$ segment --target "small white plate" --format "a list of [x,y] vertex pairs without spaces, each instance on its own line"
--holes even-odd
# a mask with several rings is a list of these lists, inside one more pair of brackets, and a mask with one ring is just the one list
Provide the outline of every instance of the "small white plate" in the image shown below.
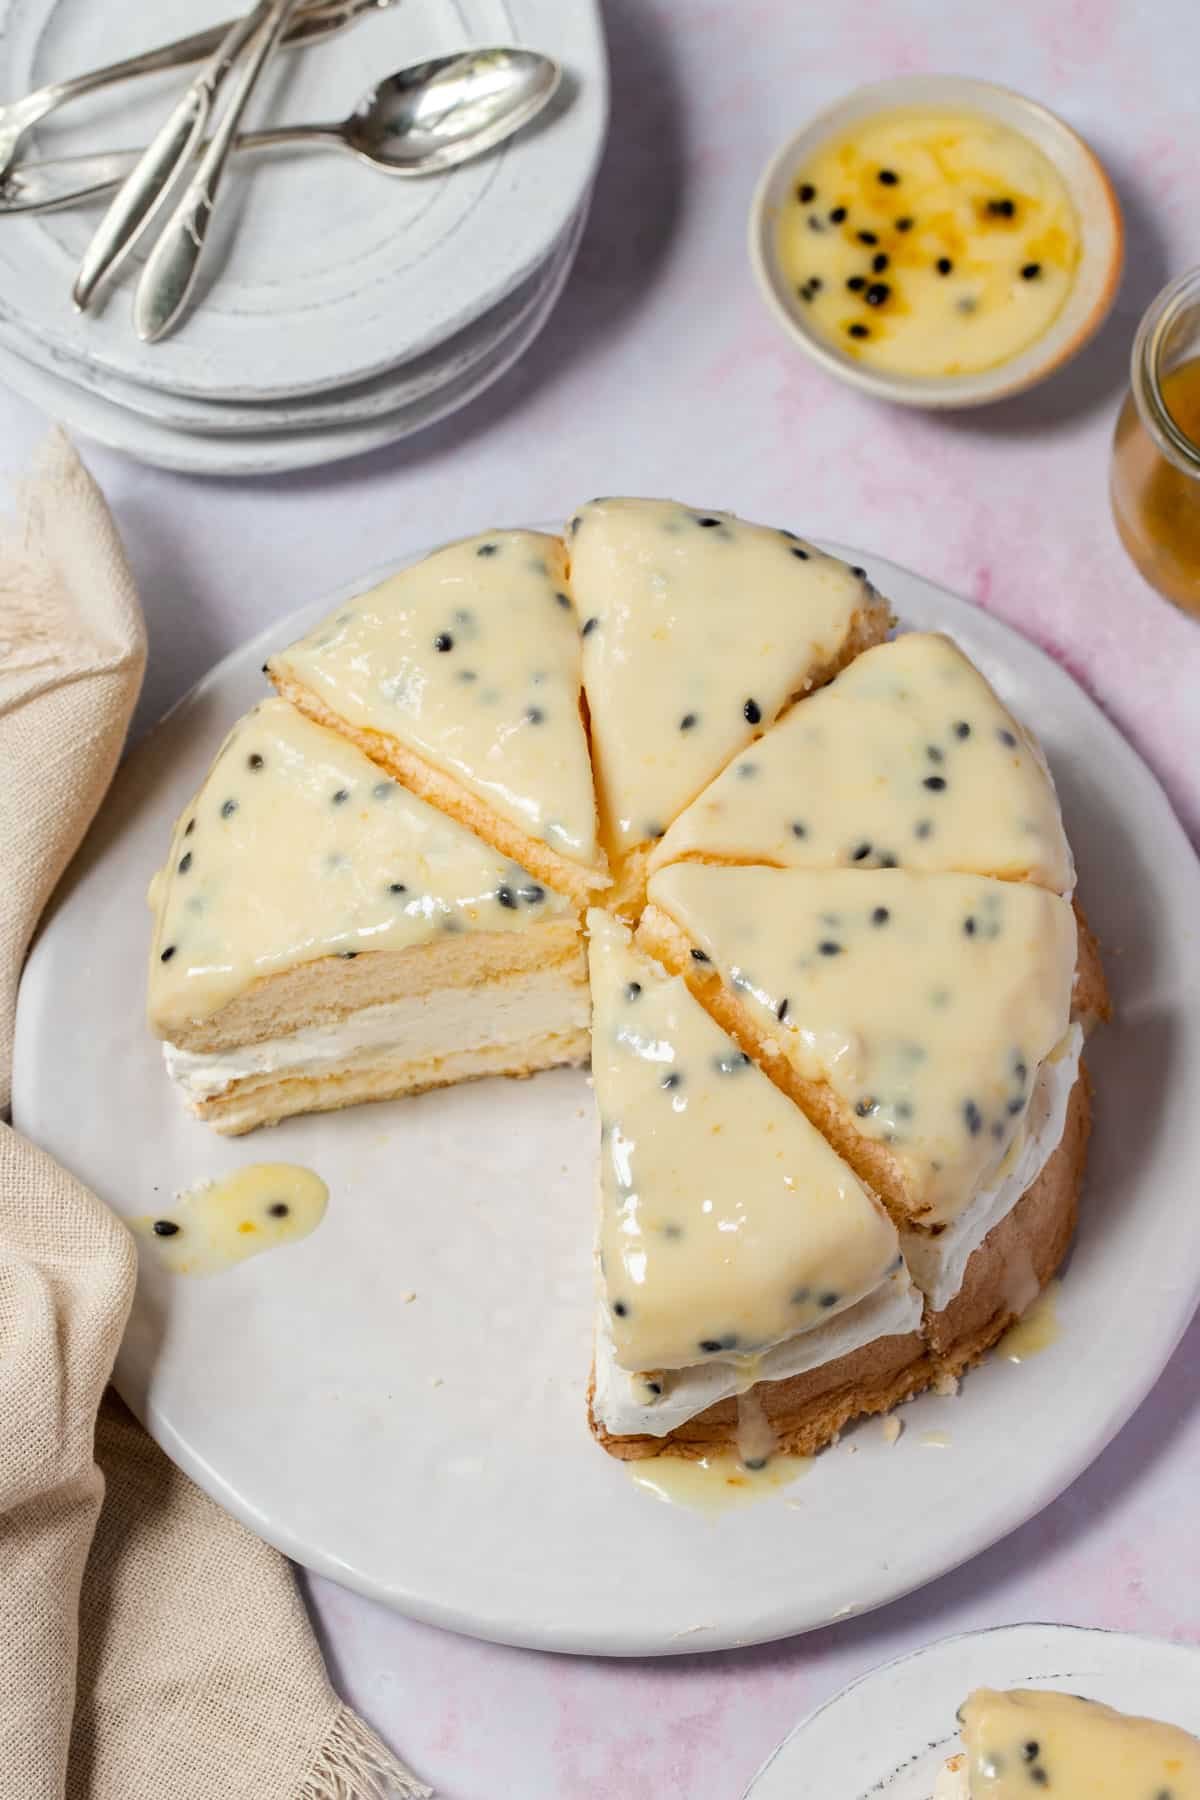
[[483,1637],[561,1651],[654,1656],[752,1643],[810,1629],[902,1595],[976,1554],[1054,1499],[1105,1446],[1157,1379],[1200,1297],[1194,1173],[1200,1162],[1200,868],[1154,777],[1085,694],[1040,651],[973,606],[877,557],[841,550],[867,569],[907,623],[950,630],[1042,737],[1060,788],[1086,903],[1104,944],[1118,1015],[1088,1053],[1097,1092],[1097,1126],[1078,1236],[1059,1302],[1061,1340],[1021,1367],[995,1358],[969,1377],[959,1398],[916,1401],[894,1448],[872,1424],[823,1456],[796,1489],[715,1519],[661,1504],[591,1440],[583,1402],[590,1358],[595,1127],[590,1089],[582,1072],[473,1084],[397,1103],[293,1120],[260,1137],[225,1141],[185,1113],[143,1022],[147,883],[226,729],[263,691],[263,656],[385,573],[377,570],[245,645],[221,663],[128,759],[28,961],[16,1026],[16,1121],[125,1217],[153,1211],[181,1188],[263,1158],[308,1164],[329,1182],[333,1198],[318,1233],[207,1281],[171,1278],[147,1251],[115,1380],[171,1456],[232,1512],[300,1562],[420,1619]]
[[1159,1640],[1057,1624],[1019,1624],[948,1638],[869,1672],[795,1727],[747,1788],[742,1800],[806,1800],[819,1795],[835,1800],[929,1800],[939,1768],[960,1746],[955,1714],[972,1688],[1048,1687],[1074,1693],[1131,1714],[1163,1720],[1200,1735],[1200,1649]]
[[269,432],[322,430],[394,416],[477,369],[496,361],[504,346],[538,310],[547,291],[561,284],[560,271],[579,235],[580,215],[575,216],[545,262],[509,295],[443,344],[403,362],[365,383],[334,391],[256,403],[201,399],[127,381],[92,365],[86,369],[72,358],[56,353],[39,338],[0,315],[0,347],[54,378],[84,386],[88,395],[169,430],[203,435],[260,437]]
[[489,354],[416,399],[379,414],[371,409],[342,421],[308,424],[304,417],[290,417],[287,426],[269,424],[230,435],[174,427],[132,411],[73,379],[48,372],[10,351],[0,331],[0,380],[54,418],[86,437],[149,464],[183,472],[232,478],[260,476],[327,464],[373,450],[415,434],[465,406],[501,377],[530,347],[549,318],[567,280],[586,222],[586,204],[547,269],[539,295],[495,342]]
[[[607,65],[596,0],[401,0],[315,47],[278,56],[254,99],[254,119],[311,121],[346,114],[379,79],[418,60],[479,45],[515,43],[545,51],[562,61],[570,88],[563,102],[497,153],[425,182],[391,179],[338,152],[279,155],[232,171],[196,306],[177,333],[154,347],[141,344],[131,329],[128,278],[98,310],[77,316],[70,301],[73,276],[97,218],[91,208],[3,219],[0,234],[0,311],[60,354],[123,379],[207,399],[264,400],[337,389],[372,377],[440,343],[503,299],[542,263],[580,205],[600,158],[607,116]],[[101,7],[92,0],[0,0],[0,93],[16,96],[48,79],[71,75],[193,30],[228,12],[230,0],[156,0],[155,7]],[[63,109],[36,132],[37,156],[68,155],[147,142],[181,85],[177,74],[123,85]]]

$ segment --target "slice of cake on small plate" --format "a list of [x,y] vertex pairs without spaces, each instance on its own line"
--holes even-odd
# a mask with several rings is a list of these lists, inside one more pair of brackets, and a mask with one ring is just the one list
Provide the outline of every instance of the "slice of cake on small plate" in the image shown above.
[[852,568],[786,532],[668,501],[607,498],[582,507],[568,524],[572,587],[583,632],[583,666],[604,842],[622,895],[635,911],[644,886],[646,859],[654,843],[739,750],[766,730],[790,702],[809,692],[886,634],[891,613],[860,569]]
[[967,872],[1033,882],[1066,895],[1074,885],[1074,869],[1053,783],[1036,741],[1002,704],[982,674],[950,639],[937,633],[910,633],[866,651],[823,690],[793,709],[763,740],[745,749],[673,824],[650,858],[651,871],[682,860],[804,868],[880,867]]
[[1126,1714],[1079,1696],[1044,1689],[980,1690],[973,1691],[959,1712],[964,1750],[950,1759],[938,1776],[932,1800],[1030,1800],[1045,1793],[1057,1800],[1200,1800],[1200,1740],[1176,1726]]
[[1042,887],[964,875],[920,875],[901,870],[795,871],[682,863],[652,876],[638,942],[684,977],[715,1018],[803,1110],[884,1203],[900,1230],[905,1259],[929,1303],[926,1328],[931,1348],[951,1371],[978,1355],[1028,1306],[1064,1254],[1073,1228],[1089,1118],[1086,1078],[1081,1072],[1082,1019],[1103,1004],[1102,976],[1093,968],[1080,991],[1076,924],[1070,904]]
[[776,1448],[807,1453],[823,1444],[856,1412],[882,1409],[907,1394],[921,1367],[920,1303],[900,1260],[897,1230],[872,1194],[794,1105],[765,1077],[674,976],[637,951],[627,929],[608,912],[588,914],[593,1005],[593,1075],[601,1130],[600,1292],[592,1402],[593,1428],[606,1449],[625,1459],[667,1452],[695,1456],[735,1445],[748,1466],[759,1464]]
[[300,641],[270,658],[267,669],[277,689],[314,720],[340,731],[398,780],[581,906],[608,881],[597,839],[596,805],[581,699],[580,627],[568,584],[563,542],[547,534],[498,530],[445,547],[339,609]]
[[167,863],[150,888],[154,922],[149,979],[149,1023],[163,1041],[168,1070],[198,1116],[231,1135],[301,1112],[334,1108],[491,1074],[519,1075],[588,1058],[589,999],[579,914],[571,902],[389,777],[352,744],[272,697],[255,708],[230,732],[201,788],[177,823]]

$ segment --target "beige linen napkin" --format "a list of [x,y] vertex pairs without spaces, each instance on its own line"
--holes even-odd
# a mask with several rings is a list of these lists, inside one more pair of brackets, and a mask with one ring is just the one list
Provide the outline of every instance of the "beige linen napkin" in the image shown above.
[[[0,1792],[20,1800],[400,1800],[429,1794],[332,1691],[286,1560],[244,1530],[172,1465],[106,1386],[133,1295],[136,1263],[132,1239],[108,1209],[52,1160],[0,1122]],[[115,768],[144,670],[146,636],[132,579],[105,503],[63,435],[55,434],[21,497],[18,523],[0,539],[0,1113],[9,1106],[16,985],[39,916],[92,819]]]

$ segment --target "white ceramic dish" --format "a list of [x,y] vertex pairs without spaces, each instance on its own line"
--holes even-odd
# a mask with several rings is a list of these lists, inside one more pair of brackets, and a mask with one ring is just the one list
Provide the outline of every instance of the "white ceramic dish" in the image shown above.
[[[1200,1160],[1200,938],[1200,868],[1155,779],[1083,691],[1038,650],[969,604],[869,554],[841,551],[864,566],[910,624],[949,629],[1042,736],[1060,786],[1085,901],[1106,948],[1118,1015],[1090,1053],[1099,1114],[1079,1234],[1059,1305],[1061,1341],[1020,1367],[995,1359],[970,1376],[960,1397],[916,1401],[895,1448],[871,1425],[822,1457],[795,1490],[715,1519],[662,1505],[591,1441],[583,1412],[591,1332],[594,1128],[590,1090],[581,1072],[471,1085],[389,1105],[290,1121],[258,1139],[222,1140],[183,1112],[143,1022],[147,881],[227,726],[263,692],[263,655],[387,571],[378,571],[261,635],[222,662],[129,758],[32,954],[19,995],[16,1122],[126,1216],[152,1211],[176,1190],[264,1157],[311,1165],[331,1184],[331,1207],[314,1237],[203,1282],[172,1279],[147,1255],[115,1380],[170,1455],[236,1515],[299,1561],[416,1617],[474,1635],[561,1651],[662,1655],[743,1644],[799,1632],[884,1603],[968,1559],[1050,1502],[1108,1442],[1159,1376],[1200,1296],[1193,1171]],[[927,1430],[949,1433],[947,1448],[922,1445]]]
[[311,425],[292,417],[287,428],[265,427],[232,435],[177,429],[116,404],[75,381],[45,371],[7,349],[0,334],[0,381],[80,434],[144,462],[182,472],[231,478],[267,475],[326,464],[373,450],[415,434],[468,404],[508,370],[531,345],[547,321],[566,283],[586,222],[586,203],[548,268],[540,295],[481,360],[417,400],[380,414],[369,412],[342,422]]
[[[607,68],[595,0],[403,0],[313,49],[279,57],[256,100],[256,116],[310,120],[344,113],[381,77],[417,60],[479,44],[512,42],[536,47],[561,59],[570,83],[564,103],[496,154],[427,182],[396,181],[335,154],[288,155],[259,161],[245,178],[235,173],[216,229],[210,280],[182,330],[158,346],[141,345],[130,327],[128,281],[96,315],[76,316],[69,296],[73,274],[96,219],[91,209],[5,219],[0,234],[0,312],[65,356],[125,380],[209,399],[261,400],[334,390],[372,377],[440,343],[503,299],[542,263],[580,205],[599,160],[607,116]],[[16,95],[48,78],[72,74],[195,29],[216,16],[207,0],[159,0],[154,9],[97,7],[91,0],[0,0],[0,92]],[[177,77],[130,84],[64,110],[36,134],[36,154],[50,156],[147,142],[180,83]]]
[[938,1769],[960,1747],[955,1712],[972,1688],[1050,1687],[1084,1696],[1132,1714],[1160,1719],[1200,1735],[1200,1649],[1159,1640],[1057,1624],[1020,1624],[951,1637],[871,1671],[800,1723],[776,1750],[748,1788],[742,1800],[809,1800],[817,1795],[844,1800],[929,1800]]
[[[1104,168],[1085,142],[1055,114],[1019,93],[993,84],[955,76],[925,74],[901,76],[859,88],[809,122],[780,147],[765,169],[752,202],[749,232],[750,257],[761,292],[780,325],[799,346],[829,372],[876,397],[900,404],[943,410],[977,406],[1022,391],[1048,376],[1082,348],[1104,321],[1115,297],[1123,264],[1123,224],[1119,205]],[[1023,134],[1053,163],[1066,183],[1080,221],[1081,259],[1076,278],[1063,307],[1047,331],[1022,353],[989,370],[951,377],[912,377],[884,373],[842,353],[813,327],[778,261],[777,228],[780,212],[791,196],[798,171],[822,144],[883,111],[924,107],[981,113]]]
[[537,313],[547,292],[560,284],[560,273],[581,222],[577,214],[544,263],[509,295],[446,342],[363,383],[339,390],[257,403],[211,400],[172,393],[120,378],[94,366],[85,370],[72,358],[56,353],[42,340],[0,315],[0,347],[57,380],[85,387],[88,395],[172,431],[221,437],[257,437],[276,432],[313,432],[394,416],[500,357],[507,340],[516,338],[525,322]]

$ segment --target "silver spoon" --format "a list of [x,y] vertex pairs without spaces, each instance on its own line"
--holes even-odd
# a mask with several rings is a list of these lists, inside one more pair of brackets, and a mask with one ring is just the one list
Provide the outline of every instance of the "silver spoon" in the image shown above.
[[[561,67],[550,57],[522,49],[488,48],[435,59],[408,67],[384,80],[340,123],[284,126],[242,134],[234,146],[241,153],[294,145],[344,149],[388,176],[419,177],[448,170],[499,145],[533,119],[553,97],[561,81]],[[23,165],[0,183],[0,216],[52,210],[97,197],[120,185],[143,153],[132,149]]]

